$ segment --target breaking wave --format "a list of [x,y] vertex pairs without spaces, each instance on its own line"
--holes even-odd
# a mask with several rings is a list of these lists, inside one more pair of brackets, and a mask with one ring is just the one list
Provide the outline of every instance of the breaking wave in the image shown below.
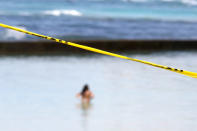
[[76,10],[50,10],[48,11],[44,11],[43,14],[48,15],[58,16],[63,15],[67,15],[78,16],[82,16],[82,13]]
[[27,12],[29,11],[25,12],[26,11],[20,12],[22,11],[16,12],[0,12],[0,15],[3,16],[35,16],[46,15],[59,16],[63,15],[74,16],[82,16],[82,13],[76,10],[44,10],[46,11],[36,12]]
[[121,0],[124,2],[129,2],[144,3],[151,3],[164,2],[179,3],[185,5],[197,6],[197,0],[158,0],[160,1],[156,0]]
[[[6,29],[5,31],[4,29],[3,38],[1,39],[8,40],[21,40],[25,39],[26,35],[26,34],[16,31],[8,29]],[[26,28],[19,26],[14,26],[21,29],[26,30]]]

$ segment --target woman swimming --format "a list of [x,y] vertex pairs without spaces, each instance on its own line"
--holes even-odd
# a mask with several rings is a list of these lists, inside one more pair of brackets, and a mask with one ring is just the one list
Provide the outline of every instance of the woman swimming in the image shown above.
[[82,103],[90,103],[90,100],[93,99],[94,95],[93,94],[89,89],[89,87],[86,83],[86,86],[85,84],[81,92],[77,94],[77,97],[81,97],[82,101]]

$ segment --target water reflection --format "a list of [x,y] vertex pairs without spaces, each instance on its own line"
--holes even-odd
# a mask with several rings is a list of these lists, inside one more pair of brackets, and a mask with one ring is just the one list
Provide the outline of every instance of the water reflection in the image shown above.
[[84,117],[88,117],[90,111],[92,107],[92,104],[90,103],[84,102],[79,105],[82,107],[80,107],[82,111],[82,116]]
[[92,109],[93,105],[91,103],[87,102],[80,102],[82,103],[78,104],[78,108],[80,109],[81,113],[81,127],[82,127],[84,131],[88,131],[89,129],[88,130],[89,124],[88,126],[89,121],[90,113]]

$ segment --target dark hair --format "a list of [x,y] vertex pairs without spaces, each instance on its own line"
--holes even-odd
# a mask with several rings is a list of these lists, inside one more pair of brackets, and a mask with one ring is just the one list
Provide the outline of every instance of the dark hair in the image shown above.
[[84,96],[85,92],[89,90],[89,88],[87,84],[85,85],[84,86],[81,92],[81,95]]

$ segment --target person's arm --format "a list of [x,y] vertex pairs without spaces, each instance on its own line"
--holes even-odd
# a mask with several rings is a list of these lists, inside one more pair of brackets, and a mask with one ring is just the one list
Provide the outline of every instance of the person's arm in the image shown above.
[[94,97],[94,95],[91,91],[90,94],[91,99],[95,98]]
[[76,96],[77,98],[81,97],[81,94],[79,92]]

